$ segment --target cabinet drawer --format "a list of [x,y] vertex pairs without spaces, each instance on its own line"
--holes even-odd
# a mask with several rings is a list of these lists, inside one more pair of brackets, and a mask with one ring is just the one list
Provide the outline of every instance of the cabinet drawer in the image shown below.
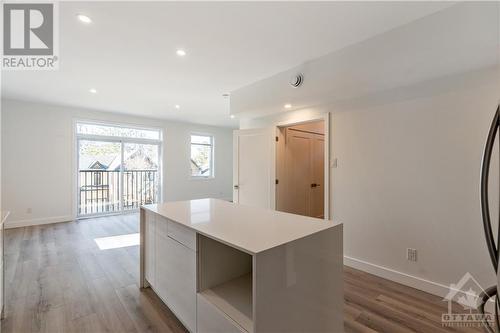
[[164,237],[165,238],[168,236],[167,232],[167,228],[168,222],[166,218],[159,215],[156,215],[156,232],[160,237]]
[[199,294],[197,296],[197,332],[200,333],[247,333],[247,332],[221,311],[216,307],[205,299],[205,297]]
[[167,230],[168,236],[189,248],[196,251],[196,232],[178,223],[168,220],[168,225]]

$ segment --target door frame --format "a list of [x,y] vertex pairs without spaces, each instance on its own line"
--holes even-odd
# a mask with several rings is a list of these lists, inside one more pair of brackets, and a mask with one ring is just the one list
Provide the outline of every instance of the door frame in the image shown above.
[[[79,194],[79,174],[78,170],[79,162],[79,141],[82,140],[110,142],[118,142],[122,145],[121,150],[121,155],[122,163],[120,175],[121,179],[120,181],[123,185],[123,146],[125,143],[148,144],[158,145],[158,177],[159,186],[157,196],[158,202],[162,202],[164,194],[163,177],[163,156],[165,132],[163,128],[152,126],[140,125],[124,122],[112,122],[82,118],[73,118],[72,121],[72,161],[71,165],[72,183],[72,214],[73,220],[126,214],[139,211],[141,209],[135,209],[126,211],[122,209],[118,212],[113,212],[101,214],[89,214],[82,216],[78,214]],[[160,139],[156,140],[133,138],[92,135],[81,135],[77,133],[77,123],[92,124],[127,128],[131,128],[151,130],[157,130],[160,134]],[[122,199],[122,186],[120,186],[120,203]]]
[[[279,122],[273,127],[274,129],[275,136],[279,136],[279,127],[286,127],[303,124],[320,121],[324,121],[324,135],[325,139],[324,150],[324,184],[325,182],[324,191],[324,219],[331,219],[334,217],[329,215],[331,211],[330,206],[330,194],[331,190],[330,175],[330,162],[331,158],[330,149],[330,113],[327,112],[323,114],[302,120],[290,120]],[[272,196],[274,201],[273,208],[274,210],[276,206],[276,192],[277,190],[275,182],[277,171],[276,172],[278,155],[277,152],[276,145],[274,145],[274,158],[272,162],[272,167],[274,171],[274,178],[272,181],[274,190]]]

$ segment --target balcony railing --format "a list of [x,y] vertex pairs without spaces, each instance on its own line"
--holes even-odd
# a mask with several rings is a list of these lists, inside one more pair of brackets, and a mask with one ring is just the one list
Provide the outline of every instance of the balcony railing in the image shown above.
[[141,205],[155,203],[157,202],[158,184],[158,179],[157,170],[134,170],[119,172],[121,171],[95,170],[79,170],[79,216],[106,213],[111,213],[125,211],[139,208]]

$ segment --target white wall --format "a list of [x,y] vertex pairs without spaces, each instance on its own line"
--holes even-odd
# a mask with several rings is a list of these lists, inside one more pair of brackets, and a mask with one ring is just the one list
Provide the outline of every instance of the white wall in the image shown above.
[[[402,282],[419,287],[426,282],[398,276],[373,265],[377,265],[448,287],[452,283],[456,283],[466,272],[470,272],[486,287],[495,284],[495,277],[486,248],[481,219],[479,196],[479,180],[483,145],[498,102],[500,86],[496,82],[469,89],[462,89],[434,96],[429,96],[346,112],[335,113],[333,127],[333,151],[338,160],[338,167],[334,172],[333,212],[336,218],[345,222],[345,255],[354,259],[346,261],[351,265],[383,274]],[[419,255],[417,264],[406,260],[406,248],[417,248]],[[425,285],[439,295],[444,290],[439,286]],[[498,170],[491,171],[498,191]],[[492,198],[492,203],[498,204],[497,191]]]
[[[331,170],[331,203],[333,218],[344,223],[344,247],[346,264],[439,295],[444,295],[449,285],[458,281],[468,270],[486,287],[495,284],[495,277],[486,248],[482,226],[479,199],[479,178],[483,145],[498,101],[500,88],[497,70],[493,68],[433,82],[426,82],[405,88],[414,95],[395,90],[392,95],[384,91],[384,98],[362,102],[345,109],[333,105],[241,121],[240,128],[266,127],[285,121],[301,121],[313,118],[324,112],[331,111],[331,156],[338,159],[338,167]],[[415,263],[406,260],[406,248],[417,248],[419,260]],[[498,185],[495,185],[491,200],[495,217],[498,210]],[[498,164],[492,170],[492,184],[498,183]]]
[[[232,129],[135,117],[118,114],[9,100],[2,100],[3,115],[2,124],[2,162],[3,170],[2,179],[3,207],[12,212],[9,221],[10,226],[71,220],[75,214],[73,207],[75,199],[73,173],[75,169],[74,160],[74,148],[73,125],[74,119],[85,119],[128,124],[160,127],[164,128],[163,165],[163,200],[168,201],[207,197],[232,198]],[[190,132],[200,132],[213,134],[215,142],[215,179],[205,180],[191,180],[189,176],[190,164]],[[32,210],[31,214],[27,213],[28,207]]]
[[[231,112],[240,117],[240,128],[266,127],[282,122],[307,120],[331,111],[330,138],[331,156],[338,159],[338,167],[331,170],[331,204],[333,217],[344,224],[345,264],[439,295],[446,294],[451,283],[455,283],[468,271],[486,288],[496,282],[485,243],[479,201],[479,179],[483,145],[500,96],[499,45],[499,3],[469,2],[459,4],[380,35],[231,92]],[[498,217],[498,160],[492,172],[494,188],[491,201]],[[287,82],[297,72],[304,73],[304,85],[297,89],[290,88]],[[417,248],[419,260],[415,263],[406,260],[406,248]],[[290,112],[283,109],[284,103],[291,103],[296,110]]]

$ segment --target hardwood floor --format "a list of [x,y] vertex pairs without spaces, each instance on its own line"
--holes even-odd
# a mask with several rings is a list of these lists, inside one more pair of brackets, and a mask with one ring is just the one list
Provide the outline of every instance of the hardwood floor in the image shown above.
[[[6,306],[5,318],[2,322],[2,333],[45,332],[186,332],[183,326],[150,289],[141,292],[138,287],[139,273],[139,246],[132,246],[101,250],[93,239],[135,233],[139,231],[138,214],[90,219],[73,222],[12,229],[6,231],[5,255],[6,265]],[[483,332],[479,329],[441,328],[441,313],[446,312],[446,304],[438,297],[345,267],[345,332]]]
[[[447,328],[441,326],[441,315],[447,312],[447,303],[439,297],[390,281],[344,266],[344,296],[345,300],[344,311],[344,322],[345,332],[395,332],[399,333],[416,332],[442,333],[447,332],[483,332],[482,328],[466,328],[455,327]],[[459,304],[454,304],[453,308],[456,313],[463,313],[463,309]]]

